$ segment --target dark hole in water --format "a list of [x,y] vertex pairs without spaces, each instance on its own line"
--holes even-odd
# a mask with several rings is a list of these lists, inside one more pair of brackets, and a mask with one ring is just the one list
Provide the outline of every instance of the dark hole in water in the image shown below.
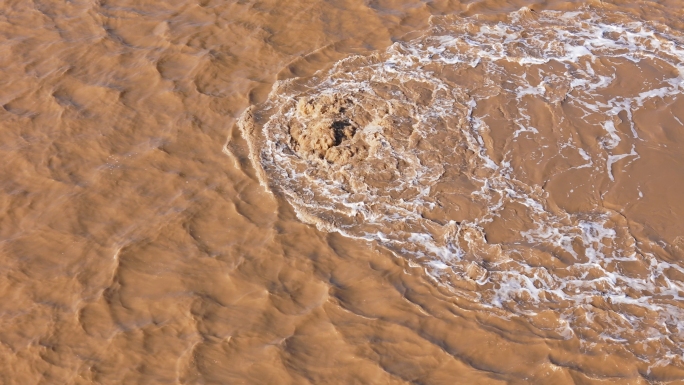
[[343,140],[347,138],[347,134],[345,132],[347,127],[351,126],[351,123],[347,121],[336,121],[332,123],[332,127],[334,135],[334,146],[340,145]]

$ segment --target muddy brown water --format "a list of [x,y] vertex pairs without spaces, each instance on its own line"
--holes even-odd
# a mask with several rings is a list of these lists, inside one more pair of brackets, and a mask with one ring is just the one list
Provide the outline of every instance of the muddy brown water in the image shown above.
[[[510,17],[513,11],[532,21],[544,11],[601,13],[603,23],[618,25],[637,21],[665,34],[658,38],[682,50],[683,2],[591,2],[591,12],[576,2],[486,1],[148,1],[4,1],[0,10],[0,142],[2,215],[0,219],[0,383],[7,384],[589,384],[598,383],[637,384],[684,381],[682,313],[684,240],[684,99],[679,92],[652,97],[633,109],[614,111],[614,127],[598,119],[608,113],[561,102],[570,92],[570,83],[535,80],[535,74],[556,69],[511,64],[492,78],[482,64],[458,73],[448,64],[424,64],[439,80],[469,85],[479,104],[470,111],[467,97],[453,96],[454,126],[479,113],[490,131],[481,137],[482,155],[444,151],[470,139],[462,132],[434,141],[401,139],[401,122],[378,121],[377,126],[397,129],[395,147],[415,148],[416,164],[459,164],[459,173],[442,170],[431,189],[432,208],[398,223],[366,220],[304,205],[317,188],[280,178],[261,151],[272,138],[250,138],[244,110],[283,96],[320,104],[320,80],[269,95],[278,80],[355,76],[390,58],[392,44],[419,41],[431,27],[472,26],[527,23]],[[355,128],[322,147],[291,142],[289,154],[303,163],[276,163],[278,167],[303,167],[348,182],[359,175],[337,172],[335,159],[366,164],[366,185],[382,190],[396,183],[392,176],[423,172],[396,160],[396,170],[366,160],[387,158],[364,136],[362,158],[328,158],[318,153],[372,133],[338,109],[327,117]],[[676,86],[678,56],[654,56],[639,62],[610,57],[596,59],[598,76],[613,77],[612,83],[592,96],[604,101]],[[521,292],[501,300],[502,281],[533,267],[553,272],[536,289],[556,291],[555,282],[578,282],[578,291],[533,302]],[[475,193],[485,181],[512,180],[483,166],[485,157],[500,165],[510,159],[515,188],[492,187],[524,198],[508,201],[487,217],[490,201]],[[555,229],[590,228],[565,249],[540,245],[552,236],[534,232],[534,223],[548,223]],[[434,240],[454,236],[453,256],[436,258],[414,236],[418,228]],[[420,106],[426,88],[394,78],[386,83]],[[378,201],[369,213],[383,212],[391,202],[410,202],[415,193],[405,189]],[[607,253],[629,250],[631,258],[604,265],[589,249]],[[544,213],[530,212],[524,197],[544,203]],[[597,269],[571,270],[589,258],[597,258]],[[398,107],[381,115],[408,119],[410,113]],[[524,110],[506,93],[523,90]],[[516,83],[526,71],[537,92]],[[522,110],[538,133],[517,121]],[[315,106],[287,119],[309,119]],[[386,225],[388,236],[363,238]],[[362,62],[334,65],[357,54]],[[358,106],[371,98],[351,92]],[[524,97],[536,92],[546,95],[544,101]],[[600,228],[616,235],[601,239]],[[597,167],[580,168],[588,159]]]

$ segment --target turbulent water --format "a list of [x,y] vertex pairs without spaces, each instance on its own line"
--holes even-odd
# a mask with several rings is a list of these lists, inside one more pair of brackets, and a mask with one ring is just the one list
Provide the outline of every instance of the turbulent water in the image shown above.
[[[299,217],[325,231],[336,231],[348,237],[375,241],[424,266],[436,282],[502,316],[522,315],[565,339],[577,335],[584,343],[605,340],[623,343],[641,359],[678,360],[682,356],[684,269],[678,261],[658,257],[653,251],[664,238],[640,239],[630,232],[629,218],[603,204],[603,198],[641,156],[641,149],[653,145],[653,111],[672,131],[684,131],[684,38],[668,28],[635,20],[623,14],[599,12],[589,8],[574,12],[515,12],[503,21],[490,22],[476,18],[449,17],[433,19],[434,26],[421,38],[392,45],[386,52],[342,60],[330,70],[308,78],[278,82],[265,106],[247,112],[240,125],[250,139],[253,161],[263,167],[262,182],[281,192],[296,209]],[[649,179],[643,178],[628,192],[636,202],[643,198]],[[581,207],[566,207],[553,198],[560,193],[585,201]],[[563,180],[568,188],[550,193],[544,187]]]
[[4,2],[1,9],[0,152],[3,161],[0,233],[0,384],[166,383],[185,384],[466,384],[677,383],[684,380],[684,127],[684,5],[680,2],[594,3],[510,1],[211,1]]

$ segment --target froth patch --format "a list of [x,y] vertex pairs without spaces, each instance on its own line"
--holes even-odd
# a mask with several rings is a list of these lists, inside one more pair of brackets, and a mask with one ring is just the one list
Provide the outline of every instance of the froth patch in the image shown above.
[[324,95],[316,98],[301,97],[297,104],[295,116],[289,122],[288,131],[291,138],[290,145],[293,150],[303,158],[314,160],[319,159],[332,163],[341,164],[349,163],[352,158],[364,158],[367,154],[368,144],[357,133],[368,121],[368,113],[354,103],[350,98],[343,95]]

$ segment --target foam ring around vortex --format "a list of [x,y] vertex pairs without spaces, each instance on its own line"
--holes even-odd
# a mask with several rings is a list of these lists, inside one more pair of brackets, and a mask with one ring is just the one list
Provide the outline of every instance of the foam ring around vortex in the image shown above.
[[[393,44],[386,52],[343,59],[330,70],[307,78],[278,82],[266,102],[247,111],[239,123],[264,184],[286,197],[303,221],[349,237],[375,241],[423,266],[439,282],[450,286],[454,292],[486,309],[531,317],[550,308],[560,316],[553,326],[561,339],[581,334],[588,340],[625,339],[634,346],[655,340],[673,354],[680,354],[684,327],[683,284],[669,277],[663,286],[664,270],[674,269],[684,274],[684,269],[641,251],[620,215],[597,204],[592,210],[569,213],[550,205],[544,190],[520,177],[518,154],[496,152],[496,135],[504,135],[504,144],[541,136],[567,145],[558,147],[573,154],[562,167],[587,169],[592,175],[613,178],[617,162],[639,161],[633,142],[641,140],[630,117],[651,103],[680,98],[684,84],[684,50],[681,35],[664,27],[635,20],[626,15],[586,9],[580,12],[517,12],[501,23],[447,16],[434,19],[432,28],[418,39]],[[491,241],[483,228],[514,205],[529,222],[504,241]],[[655,73],[631,89],[617,87],[619,72],[633,67]],[[584,131],[601,133],[593,147],[581,141]],[[587,337],[594,322],[601,322],[606,330],[602,336]],[[504,116],[500,128],[492,123],[494,114]],[[628,265],[638,273],[623,273]],[[537,116],[551,116],[547,123]]]

